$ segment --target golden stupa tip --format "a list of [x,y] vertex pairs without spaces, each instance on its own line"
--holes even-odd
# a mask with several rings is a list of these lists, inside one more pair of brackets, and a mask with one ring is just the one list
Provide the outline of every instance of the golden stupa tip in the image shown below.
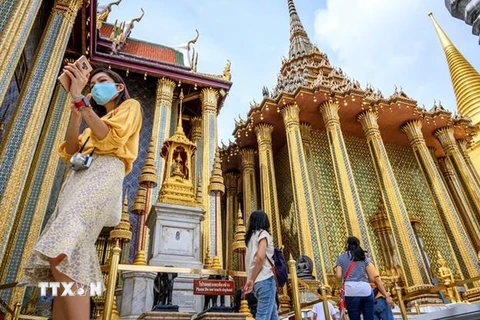
[[443,30],[438,23],[435,18],[432,12],[429,12],[428,16],[430,17],[434,26],[436,32],[438,36],[442,46],[445,49],[450,46],[454,46],[453,45],[451,41]]
[[428,12],[428,14],[427,15],[431,17],[433,16],[433,13],[432,12]]

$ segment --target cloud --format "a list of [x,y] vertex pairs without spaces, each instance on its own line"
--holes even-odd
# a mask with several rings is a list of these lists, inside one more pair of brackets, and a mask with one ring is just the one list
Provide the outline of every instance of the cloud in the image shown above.
[[357,79],[363,84],[369,83],[378,88],[387,96],[392,93],[395,85],[401,86],[408,95],[430,108],[434,99],[441,100],[443,105],[453,111],[457,108],[445,57],[427,13],[432,10],[443,27],[454,43],[467,58],[471,54],[474,40],[464,26],[462,21],[452,18],[445,7],[443,1],[429,0],[404,0],[400,1],[384,0],[327,0],[326,9],[316,10],[315,23],[315,39],[319,44],[319,48],[329,54],[331,63],[343,69],[349,76]]
[[315,22],[315,36],[321,47],[326,47],[334,53],[333,61],[351,76],[358,79],[363,83],[367,82],[389,93],[393,90],[393,85],[399,81],[410,83],[408,75],[416,66],[426,51],[426,43],[421,39],[426,31],[432,39],[431,29],[420,31],[418,21],[422,21],[421,28],[428,22],[427,16],[429,1],[407,0],[398,1],[384,0],[327,0],[327,8],[317,11]]

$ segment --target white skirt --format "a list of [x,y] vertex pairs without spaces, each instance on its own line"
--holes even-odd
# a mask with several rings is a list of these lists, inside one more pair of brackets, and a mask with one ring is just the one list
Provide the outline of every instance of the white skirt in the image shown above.
[[24,276],[19,284],[37,286],[39,282],[49,282],[54,281],[50,270],[49,259],[63,254],[66,256],[56,268],[77,283],[88,286],[92,283],[103,282],[95,243],[101,231],[104,226],[115,226],[120,222],[122,210],[122,187],[125,174],[124,163],[114,156],[94,155],[93,161],[89,169],[78,171],[69,170],[59,195],[55,211],[50,218],[33,250],[32,254],[24,270]]

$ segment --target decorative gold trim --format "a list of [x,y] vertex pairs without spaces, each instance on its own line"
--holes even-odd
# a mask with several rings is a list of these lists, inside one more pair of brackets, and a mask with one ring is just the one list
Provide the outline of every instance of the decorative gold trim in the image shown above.
[[277,247],[281,247],[282,243],[280,217],[279,213],[277,191],[275,173],[273,158],[272,138],[273,126],[265,123],[260,123],[255,126],[255,133],[257,137],[258,144],[261,190],[262,209],[267,213],[272,225],[274,242]]
[[[202,136],[203,140],[201,153],[202,159],[201,177],[202,183],[202,199],[203,209],[205,213],[205,218],[202,222],[202,229],[204,257],[205,259],[205,249],[208,245],[210,247],[214,245],[210,239],[211,232],[210,231],[211,216],[215,214],[215,208],[210,207],[210,196],[208,191],[211,172],[214,162],[214,155],[217,144],[217,120],[218,102],[219,94],[217,90],[212,88],[203,88],[200,94],[200,98],[202,105]],[[211,130],[214,132],[212,137]]]
[[437,138],[440,142],[447,156],[450,160],[457,175],[460,180],[463,187],[463,191],[466,193],[468,202],[469,202],[471,208],[475,215],[480,215],[480,187],[475,183],[475,179],[459,149],[454,136],[454,128],[450,127],[445,127],[437,130],[434,133]]
[[[328,283],[327,277],[323,262],[322,251],[317,248],[321,261],[318,262],[314,254],[313,245],[321,243],[319,238],[318,229],[314,228],[315,231],[313,235],[310,230],[310,223],[317,227],[317,222],[310,178],[308,172],[306,160],[301,138],[299,119],[300,108],[295,104],[288,104],[281,110],[286,130],[287,142],[290,159],[291,175],[295,208],[295,213],[298,219],[299,224],[298,229],[300,254],[306,255],[313,260],[314,265],[313,272],[322,283]],[[308,213],[310,213],[312,221],[309,221]]]
[[17,0],[13,11],[9,17],[2,17],[7,19],[7,21],[0,36],[0,84],[0,104],[1,106],[15,71],[15,66],[17,65],[24,47],[27,41],[28,37],[21,35],[28,34],[35,21],[36,20],[30,17],[36,17],[42,1]]
[[410,223],[407,211],[383,143],[377,121],[378,117],[378,112],[369,110],[359,114],[357,118],[361,124],[367,140],[374,165],[383,201],[391,227],[392,227],[395,244],[399,251],[400,263],[408,290],[420,293],[421,288],[428,288],[432,287],[428,274],[429,274],[423,260],[417,258],[422,254],[417,244],[413,229]]
[[[23,190],[22,199],[17,211],[16,218],[3,260],[0,269],[4,271],[0,275],[0,283],[5,283],[8,264],[12,259],[14,246],[19,241],[18,237],[20,234],[19,225],[25,214],[27,202],[31,197],[35,174],[40,164],[39,162],[44,150],[48,132],[55,132],[54,140],[52,144],[57,147],[64,138],[66,133],[70,115],[70,110],[71,98],[68,94],[65,103],[60,104],[59,100],[62,88],[61,86],[57,85],[55,91],[47,117],[38,143],[33,161],[30,169],[29,178]],[[34,211],[37,212],[31,217],[30,227],[23,248],[22,257],[28,257],[32,253],[34,245],[38,239],[49,201],[57,167],[61,161],[56,152],[50,152],[48,163],[43,177],[40,191],[36,197],[37,199]],[[10,301],[10,307],[14,307],[14,303],[23,300],[24,288],[14,288]],[[21,260],[16,273],[16,280],[21,279],[23,275],[23,269],[28,260],[25,258]],[[52,115],[62,109],[62,113],[58,122],[58,126],[54,126],[52,122]]]
[[255,149],[246,148],[240,149],[242,171],[243,199],[244,207],[243,205],[244,219],[245,224],[248,223],[251,212],[258,209],[257,187],[256,184],[255,161]]
[[[472,278],[480,273],[480,269],[476,262],[477,259],[475,250],[470,242],[466,240],[467,234],[464,229],[455,206],[445,185],[444,184],[426,145],[421,128],[423,124],[418,120],[414,120],[408,122],[402,126],[401,130],[406,134],[414,152],[415,157],[423,174],[426,179],[427,184],[433,196],[433,199],[436,205],[440,220],[445,231],[453,260],[462,274],[464,278]],[[456,253],[460,253],[460,257],[456,257]]]
[[[14,129],[25,108],[35,106],[32,111],[16,151],[15,162],[10,171],[10,175],[0,202],[0,206],[4,214],[0,215],[0,235],[5,235],[5,239],[10,234],[12,221],[18,208],[19,202],[18,192],[23,189],[26,182],[26,176],[32,163],[32,156],[41,133],[38,129],[44,122],[52,95],[58,71],[62,62],[62,58],[66,48],[73,24],[74,18],[83,1],[79,0],[63,0],[56,3],[45,28],[44,35],[54,31],[58,35],[55,40],[55,47],[46,49],[50,44],[44,41],[40,45],[38,52],[49,52],[49,56],[37,55],[30,69],[22,91],[10,121],[12,125],[8,127],[4,137],[0,154],[0,159],[5,159],[9,142],[13,139]],[[28,93],[33,86],[41,88],[37,96],[32,100]],[[49,59],[47,65],[40,68],[46,72],[39,75],[40,63],[44,63],[43,59]],[[0,258],[3,258],[4,248],[0,246]],[[56,26],[57,18],[60,17],[60,24]],[[40,83],[38,77],[42,78]]]
[[338,192],[341,199],[341,203],[343,214],[349,235],[354,235],[360,239],[374,261],[376,260],[376,255],[372,249],[371,240],[368,233],[368,227],[366,223],[361,203],[350,162],[343,137],[340,124],[340,119],[338,113],[340,107],[338,103],[328,101],[320,105],[319,110],[321,113],[324,121],[331,152],[331,157],[334,164],[334,168]]

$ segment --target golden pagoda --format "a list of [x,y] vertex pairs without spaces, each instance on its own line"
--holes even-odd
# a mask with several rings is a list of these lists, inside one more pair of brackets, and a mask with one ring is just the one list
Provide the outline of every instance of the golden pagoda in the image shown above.
[[[474,126],[478,128],[480,125],[480,75],[458,50],[454,45],[436,20],[433,14],[429,13],[439,39],[446,56],[448,66],[457,103],[457,110],[460,115],[470,118]],[[469,148],[468,152],[474,167],[475,167],[477,176],[480,171],[480,139],[478,134],[469,144]]]

